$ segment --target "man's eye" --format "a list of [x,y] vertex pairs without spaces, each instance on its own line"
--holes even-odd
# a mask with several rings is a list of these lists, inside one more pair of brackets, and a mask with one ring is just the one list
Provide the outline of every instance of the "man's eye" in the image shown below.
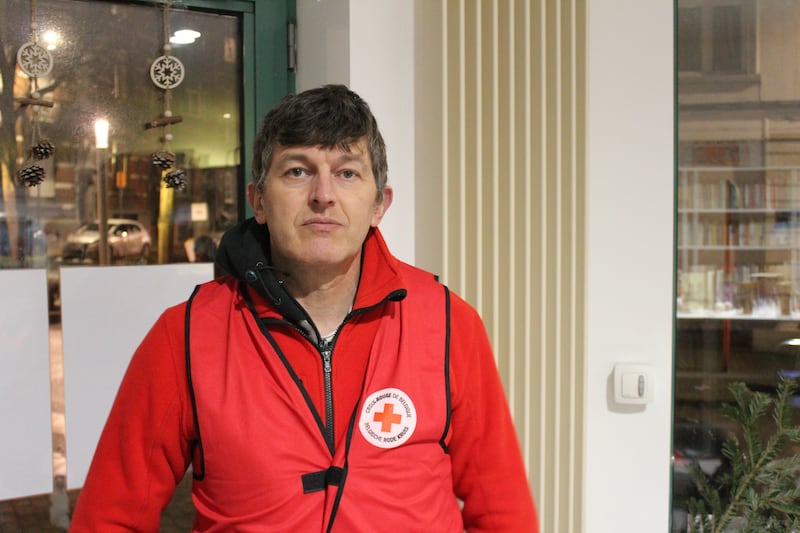
[[348,179],[348,180],[353,178],[356,177],[356,173],[354,171],[350,170],[342,170],[340,174],[343,178]]
[[303,169],[298,167],[299,168],[293,168],[288,171],[288,174],[293,177],[301,177],[305,174]]

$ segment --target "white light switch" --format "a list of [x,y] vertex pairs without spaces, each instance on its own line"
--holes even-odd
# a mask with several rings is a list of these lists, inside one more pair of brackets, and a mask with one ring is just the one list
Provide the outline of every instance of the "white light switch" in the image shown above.
[[647,365],[635,364],[617,364],[614,368],[614,399],[617,403],[624,404],[645,404],[652,401],[653,389],[652,367]]

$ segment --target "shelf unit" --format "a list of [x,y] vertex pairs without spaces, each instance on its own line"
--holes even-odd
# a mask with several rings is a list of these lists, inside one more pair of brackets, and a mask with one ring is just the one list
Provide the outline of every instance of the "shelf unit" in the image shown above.
[[800,308],[800,196],[800,167],[687,167],[679,169],[678,228],[678,313],[733,313],[765,315],[789,316]]
[[758,343],[769,334],[781,336],[773,344],[793,337],[800,318],[800,167],[688,167],[679,169],[678,226],[677,260],[678,276],[677,312],[679,348],[676,352],[676,370],[679,377],[694,381],[687,372],[709,372],[716,378],[732,379],[737,368],[753,366],[750,360],[759,353],[768,353],[769,364],[752,367],[767,373],[784,370],[780,349]]

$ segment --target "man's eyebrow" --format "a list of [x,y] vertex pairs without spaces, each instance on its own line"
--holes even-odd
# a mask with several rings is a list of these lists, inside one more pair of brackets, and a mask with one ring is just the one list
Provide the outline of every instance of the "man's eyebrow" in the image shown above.
[[366,154],[358,152],[344,152],[335,160],[339,164],[353,162],[359,163],[365,165],[363,166],[368,166],[367,161]]
[[[286,150],[273,163],[276,167],[294,163],[310,164],[311,160],[304,152],[299,150],[295,151],[290,150]],[[353,151],[347,152],[343,151],[335,159],[335,164],[358,163],[365,167],[369,167],[367,153]]]
[[278,157],[275,161],[275,165],[284,165],[288,163],[295,162],[308,163],[309,159],[303,152],[295,151],[297,152],[290,151],[286,151]]

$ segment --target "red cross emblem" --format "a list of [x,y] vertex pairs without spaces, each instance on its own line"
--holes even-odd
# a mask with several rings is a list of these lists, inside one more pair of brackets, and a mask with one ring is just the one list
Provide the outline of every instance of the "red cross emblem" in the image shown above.
[[381,423],[381,432],[391,432],[393,424],[401,422],[402,418],[400,414],[393,413],[393,403],[385,403],[383,412],[374,412],[373,421]]

